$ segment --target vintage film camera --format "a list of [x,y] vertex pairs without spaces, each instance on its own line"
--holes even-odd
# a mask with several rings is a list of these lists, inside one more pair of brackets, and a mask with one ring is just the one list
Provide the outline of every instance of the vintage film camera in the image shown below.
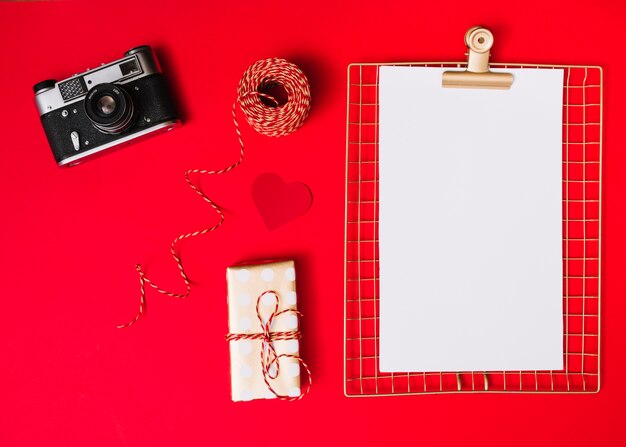
[[123,58],[73,76],[62,81],[46,80],[34,85],[35,100],[43,127],[58,166],[69,166],[77,164],[87,158],[111,148],[134,141],[138,138],[173,129],[181,123],[165,80],[153,51],[149,46],[140,46],[127,51]]

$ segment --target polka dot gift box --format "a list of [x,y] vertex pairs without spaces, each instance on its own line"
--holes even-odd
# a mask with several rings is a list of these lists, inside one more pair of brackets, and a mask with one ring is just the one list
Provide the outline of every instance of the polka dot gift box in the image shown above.
[[[231,374],[231,399],[236,402],[257,399],[270,399],[297,400],[305,395],[310,385],[310,376],[306,365],[299,356],[299,342],[300,338],[299,321],[300,314],[297,309],[296,278],[294,262],[290,260],[283,261],[236,265],[227,269],[229,323],[229,333],[226,337],[230,344]],[[303,391],[301,388],[301,373],[306,374],[307,385]]]

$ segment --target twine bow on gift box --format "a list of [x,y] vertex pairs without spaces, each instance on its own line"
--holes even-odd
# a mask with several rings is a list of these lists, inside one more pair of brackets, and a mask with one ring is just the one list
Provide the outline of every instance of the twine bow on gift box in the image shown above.
[[[302,337],[300,330],[290,331],[282,331],[272,332],[271,327],[274,320],[282,314],[291,313],[295,314],[298,318],[303,315],[298,311],[294,309],[287,309],[279,311],[280,298],[277,292],[269,290],[258,296],[256,306],[256,311],[259,322],[261,326],[262,332],[249,334],[228,333],[226,336],[226,341],[249,340],[260,340],[262,344],[261,347],[261,364],[264,381],[270,391],[279,399],[291,401],[298,400],[304,397],[310,390],[312,383],[312,379],[310,371],[307,365],[298,355],[288,354],[277,354],[273,342],[279,340],[298,340]],[[270,381],[276,379],[280,373],[280,358],[292,358],[298,361],[300,365],[304,368],[307,374],[307,384],[303,392],[298,396],[290,396],[278,394],[271,385]],[[261,299],[266,295],[273,295],[275,299],[274,309],[266,321],[261,314],[260,307]]]

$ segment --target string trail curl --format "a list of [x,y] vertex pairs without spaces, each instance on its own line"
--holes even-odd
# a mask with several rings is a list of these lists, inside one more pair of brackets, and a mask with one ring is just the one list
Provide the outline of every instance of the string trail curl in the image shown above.
[[[208,203],[218,216],[218,222],[210,227],[180,235],[173,240],[170,246],[170,252],[176,264],[185,287],[185,291],[180,293],[171,292],[161,287],[148,277],[140,264],[136,264],[140,285],[140,303],[138,312],[132,321],[116,326],[120,328],[127,328],[137,322],[146,312],[146,285],[166,296],[182,299],[188,297],[191,291],[191,284],[177,250],[178,244],[187,239],[211,233],[223,225],[225,218],[223,211],[208,197],[192,179],[191,175],[217,175],[226,174],[241,164],[244,158],[244,145],[237,117],[237,105],[252,128],[260,134],[272,137],[284,136],[292,133],[302,126],[309,113],[311,100],[309,83],[304,73],[295,65],[283,59],[270,58],[255,62],[246,70],[239,83],[237,97],[232,106],[232,117],[240,148],[238,160],[226,167],[218,170],[190,169],[185,172],[185,179],[192,190]],[[285,104],[280,104],[278,99],[265,92],[282,87],[287,96]]]

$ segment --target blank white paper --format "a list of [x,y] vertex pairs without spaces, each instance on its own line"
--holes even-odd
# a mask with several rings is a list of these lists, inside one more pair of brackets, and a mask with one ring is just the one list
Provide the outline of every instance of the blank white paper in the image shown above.
[[419,371],[470,371],[563,369],[562,166],[562,70],[537,69],[511,70],[515,78],[511,90],[450,89],[441,87],[443,68],[380,67],[379,90],[379,187],[380,323],[380,370],[384,372]]

